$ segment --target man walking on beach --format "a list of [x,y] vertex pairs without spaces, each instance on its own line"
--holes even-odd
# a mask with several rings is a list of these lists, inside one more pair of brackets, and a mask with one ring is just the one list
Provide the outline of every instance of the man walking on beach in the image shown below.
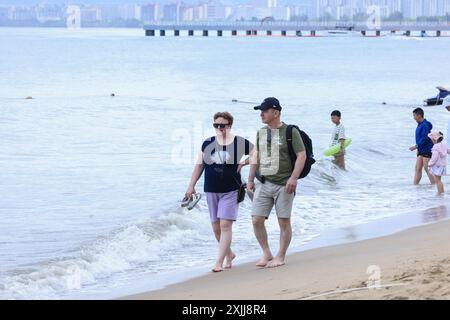
[[428,136],[432,129],[433,125],[424,118],[424,112],[422,108],[416,108],[413,112],[413,116],[418,125],[415,132],[415,137],[416,143],[414,146],[410,147],[410,151],[414,151],[417,150],[417,157],[415,171],[414,184],[417,185],[419,184],[422,177],[422,172],[424,168],[431,184],[434,184],[434,179],[429,171],[428,166],[430,160],[432,156],[431,150],[433,146],[433,142],[431,140]]
[[[288,144],[286,137],[287,125],[279,120],[282,108],[276,98],[271,97],[265,99],[261,105],[254,107],[255,110],[260,110],[261,121],[266,125],[258,131],[256,141],[256,151],[252,154],[251,165],[247,186],[249,190],[255,191],[252,210],[252,219],[255,235],[263,251],[263,257],[255,264],[260,267],[277,267],[285,264],[285,256],[291,240],[292,235],[291,222],[290,218],[298,179],[305,165],[306,157],[305,147],[299,131],[294,128],[292,134],[292,145],[297,158],[293,167],[289,155]],[[274,205],[280,228],[280,245],[278,253],[274,258],[269,247],[265,221],[269,216]],[[255,188],[254,180],[258,167],[264,181]]]

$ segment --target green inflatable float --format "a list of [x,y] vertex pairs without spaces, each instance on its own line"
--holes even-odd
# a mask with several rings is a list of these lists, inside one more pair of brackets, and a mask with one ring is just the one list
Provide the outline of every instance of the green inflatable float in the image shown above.
[[[333,156],[339,154],[340,150],[340,144],[337,144],[324,151],[324,155],[327,156]],[[351,138],[347,138],[346,137],[344,145],[346,149],[351,144],[352,140]]]

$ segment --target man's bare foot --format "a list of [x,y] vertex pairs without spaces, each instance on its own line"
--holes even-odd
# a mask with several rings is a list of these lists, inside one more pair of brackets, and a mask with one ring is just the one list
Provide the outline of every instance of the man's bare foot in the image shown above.
[[231,269],[232,267],[232,262],[235,258],[237,256],[233,253],[230,254],[232,255],[227,256],[226,260],[225,269]]
[[279,267],[285,265],[285,263],[284,258],[276,257],[276,258],[269,262],[267,265],[268,268],[272,268]]
[[273,256],[266,256],[264,255],[256,264],[257,267],[266,267],[266,266],[273,258]]

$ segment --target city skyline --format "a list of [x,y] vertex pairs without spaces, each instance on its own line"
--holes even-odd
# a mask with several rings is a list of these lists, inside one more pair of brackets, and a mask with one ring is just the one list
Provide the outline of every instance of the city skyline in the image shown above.
[[270,18],[274,20],[285,21],[332,21],[365,20],[369,14],[367,8],[375,7],[381,19],[390,20],[431,20],[437,17],[444,17],[447,21],[450,13],[450,0],[300,0],[296,1],[282,0],[256,0],[248,1],[226,0],[222,1],[208,0],[204,1],[192,0],[179,1],[167,0],[146,1],[128,0],[123,1],[115,0],[83,0],[67,2],[66,0],[50,0],[46,2],[41,2],[33,0],[22,0],[13,5],[5,4],[9,1],[5,0],[0,3],[0,25],[26,26],[30,25],[47,26],[62,26],[67,18],[67,5],[78,5],[81,23],[85,26],[117,27],[139,27],[151,22],[166,21],[180,22],[185,21],[245,21],[258,20]]

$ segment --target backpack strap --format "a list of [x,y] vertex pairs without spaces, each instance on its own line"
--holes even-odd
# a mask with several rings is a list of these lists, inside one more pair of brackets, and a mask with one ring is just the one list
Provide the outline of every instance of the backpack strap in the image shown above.
[[[260,173],[259,168],[255,173],[255,178],[259,181],[264,184],[265,182],[265,177]],[[257,132],[257,145],[258,151],[259,153],[261,149],[260,148],[259,141],[260,143],[259,129]]]
[[288,151],[291,162],[292,170],[294,170],[295,164],[297,157],[297,156],[294,151],[293,146],[293,129],[296,128],[299,132],[300,130],[297,126],[293,125],[288,125],[286,131],[286,136]]

